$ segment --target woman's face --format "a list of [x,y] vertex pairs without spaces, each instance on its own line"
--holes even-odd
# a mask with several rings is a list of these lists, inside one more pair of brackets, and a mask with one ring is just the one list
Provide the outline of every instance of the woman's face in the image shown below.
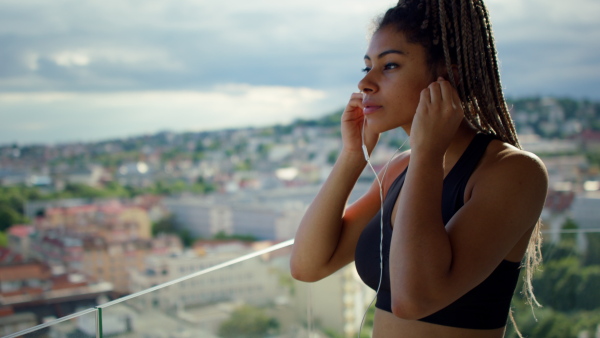
[[379,30],[372,38],[365,56],[366,73],[363,79],[359,82],[358,87],[363,93],[364,112],[370,129],[376,132],[382,132],[399,127],[403,127],[407,133],[410,133],[410,127],[420,99],[420,92],[435,80],[427,62],[426,50],[422,45],[408,42],[404,33],[397,31],[393,26],[388,26]]

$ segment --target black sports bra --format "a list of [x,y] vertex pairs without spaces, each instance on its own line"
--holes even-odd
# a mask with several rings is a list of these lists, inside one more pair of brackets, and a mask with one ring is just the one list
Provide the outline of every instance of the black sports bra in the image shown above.
[[[510,303],[518,280],[520,263],[503,260],[493,272],[480,284],[446,307],[433,314],[418,320],[426,322],[453,327],[476,329],[495,329],[505,326],[510,308]],[[445,179],[443,184],[442,205],[442,214],[445,225],[451,218],[464,204],[464,192],[468,180],[493,137],[485,134],[477,134]],[[355,263],[358,272],[363,281],[370,287],[376,290],[379,284],[380,268],[380,211],[369,223],[363,231],[358,242],[355,255]],[[392,235],[391,214],[406,175],[406,170],[395,179],[391,186],[384,201],[383,230],[383,276],[375,307],[386,311],[391,312],[389,265],[390,244]]]

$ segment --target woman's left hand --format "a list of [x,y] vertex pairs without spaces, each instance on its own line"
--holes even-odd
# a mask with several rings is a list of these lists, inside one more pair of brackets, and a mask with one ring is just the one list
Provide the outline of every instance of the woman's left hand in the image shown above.
[[412,152],[425,153],[443,156],[464,117],[460,99],[456,90],[449,82],[440,77],[437,81],[432,83],[426,88],[421,91],[419,104],[416,111],[411,128],[410,142]]

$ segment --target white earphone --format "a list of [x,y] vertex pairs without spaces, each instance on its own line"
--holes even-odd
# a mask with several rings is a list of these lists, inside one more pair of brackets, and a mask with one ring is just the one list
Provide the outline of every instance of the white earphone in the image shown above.
[[382,250],[383,244],[383,211],[384,207],[383,190],[383,182],[389,165],[394,158],[398,151],[403,147],[407,140],[407,139],[403,142],[401,146],[394,152],[384,167],[384,171],[380,181],[378,174],[371,163],[369,154],[365,142],[365,131],[366,117],[363,117],[363,123],[361,136],[362,142],[362,148],[365,159],[367,163],[373,172],[377,181],[379,186],[380,198],[380,243],[379,247],[380,251],[380,272],[379,281],[375,296],[365,311],[359,329],[358,333],[358,337],[360,338],[360,334],[362,330],[368,309],[370,308],[377,297],[379,290],[381,286],[383,274],[383,254]]

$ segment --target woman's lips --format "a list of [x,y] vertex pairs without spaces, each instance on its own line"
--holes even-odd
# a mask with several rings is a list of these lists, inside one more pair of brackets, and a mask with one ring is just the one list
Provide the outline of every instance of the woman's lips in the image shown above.
[[381,108],[382,108],[382,106],[368,105],[369,106],[364,106],[363,111],[364,115],[367,115],[375,113],[375,112]]

